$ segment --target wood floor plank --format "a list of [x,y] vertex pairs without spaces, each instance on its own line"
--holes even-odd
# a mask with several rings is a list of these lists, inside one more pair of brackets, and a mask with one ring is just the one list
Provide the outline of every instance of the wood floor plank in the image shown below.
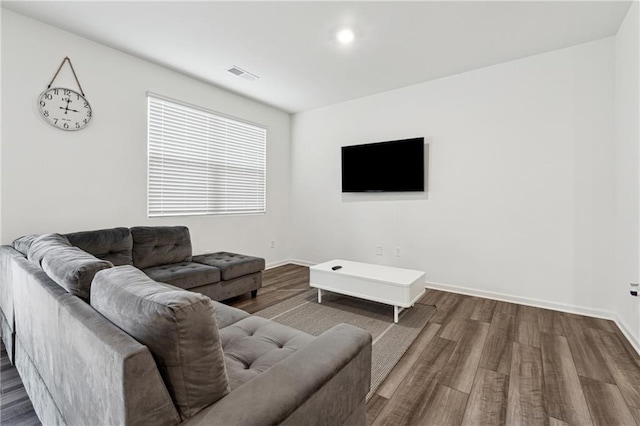
[[494,313],[490,327],[488,336],[481,357],[479,365],[480,367],[506,375],[510,375],[511,365],[511,360],[512,344],[515,340],[515,316],[502,313]]
[[465,327],[457,343],[454,351],[439,380],[440,384],[444,385],[468,394],[471,390],[480,359],[489,329],[489,324],[483,322],[470,320],[464,320]]
[[540,332],[545,333],[561,335],[564,335],[564,331],[561,314],[559,312],[546,309],[537,309],[538,319],[538,323]]
[[468,320],[462,318],[452,317],[451,319],[441,326],[440,332],[438,335],[439,337],[458,342],[464,334],[466,329],[468,325]]
[[530,346],[513,342],[512,357],[507,408],[507,425],[548,425],[549,419],[545,406],[543,370],[540,349]]
[[428,407],[420,421],[419,425],[430,426],[457,426],[461,424],[468,398],[467,394],[445,386],[438,385],[429,402]]
[[0,358],[4,361],[2,370],[0,372],[0,423],[4,426],[33,425],[40,425],[40,423],[20,378],[16,368],[9,363],[7,354],[3,345],[0,351]]
[[407,375],[399,387],[373,423],[375,425],[390,425],[417,424],[424,414],[431,396],[436,387],[438,380],[456,345],[453,341],[436,337],[423,353],[419,364],[414,367],[412,374]]
[[593,424],[606,426],[617,425],[635,425],[636,422],[634,418],[617,386],[587,378],[582,378],[582,387],[593,420]]
[[488,322],[490,323],[492,321],[494,310],[496,306],[496,301],[491,299],[480,299],[476,302],[474,310],[470,318],[477,321]]
[[551,417],[549,417],[549,426],[573,426],[569,424],[558,419]]
[[581,316],[582,319],[587,322],[589,328],[592,328],[604,331],[615,333],[616,326],[614,322],[610,320],[600,319],[602,318],[589,317]]
[[538,348],[540,347],[540,335],[537,317],[537,308],[518,304],[516,318],[516,341],[524,345],[532,346]]
[[541,333],[541,348],[544,376],[544,391],[547,411],[548,415],[571,424],[582,425],[591,425],[591,418],[578,376],[567,340],[564,336],[546,333]]
[[462,424],[464,426],[502,425],[506,423],[506,413],[508,397],[509,377],[494,371],[479,368],[469,397]]
[[517,308],[519,305],[502,301],[496,301],[496,304],[494,310],[494,315],[497,314],[511,315],[514,316],[517,314]]
[[592,379],[613,384],[615,383],[613,376],[607,363],[601,352],[598,348],[603,344],[597,331],[587,326],[588,322],[583,322],[580,316],[571,314],[561,313],[561,319],[565,333],[577,371],[579,376],[592,378]]
[[459,303],[463,300],[463,296],[457,294],[451,293],[447,293],[435,304],[436,308],[436,312],[430,320],[430,322],[440,324],[446,323],[451,318],[457,307]]
[[438,302],[448,293],[430,288],[426,288],[425,293],[418,302],[424,304],[437,306]]
[[480,299],[468,296],[460,296],[463,298],[453,311],[452,316],[453,317],[464,319],[470,319],[473,314]]
[[421,356],[440,329],[442,325],[429,323],[422,331],[387,377],[379,387],[376,393],[388,399],[391,398],[398,387],[408,374],[412,374],[412,371],[417,362],[421,362]]
[[637,424],[640,425],[640,408],[633,407],[629,407],[629,409]]
[[366,412],[366,420],[368,425],[372,424],[386,405],[388,403],[388,399],[383,397],[376,392],[370,399],[367,403]]
[[640,368],[635,360],[628,352],[620,340],[617,334],[598,330],[599,335],[603,344],[601,350],[614,378],[616,383],[626,402],[630,407],[640,408]]

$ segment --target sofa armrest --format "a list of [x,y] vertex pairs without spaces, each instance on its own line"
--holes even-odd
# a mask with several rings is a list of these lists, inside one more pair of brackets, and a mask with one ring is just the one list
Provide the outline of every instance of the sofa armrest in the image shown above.
[[372,337],[370,333],[346,324],[340,324],[320,335],[310,343],[255,378],[245,383],[183,424],[192,426],[217,425],[274,425],[278,424],[337,425],[345,423],[353,411],[363,406],[370,385]]

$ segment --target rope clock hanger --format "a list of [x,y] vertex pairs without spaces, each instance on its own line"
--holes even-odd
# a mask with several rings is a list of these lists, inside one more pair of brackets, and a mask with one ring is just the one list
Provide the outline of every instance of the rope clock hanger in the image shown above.
[[[63,60],[46,90],[41,93],[39,97],[39,109],[40,113],[46,122],[59,129],[63,130],[72,131],[84,129],[88,125],[92,118],[92,110],[90,105],[86,98],[69,57],[65,57]],[[78,86],[79,92],[71,89],[59,87],[51,87],[54,81],[65,63],[68,63]]]

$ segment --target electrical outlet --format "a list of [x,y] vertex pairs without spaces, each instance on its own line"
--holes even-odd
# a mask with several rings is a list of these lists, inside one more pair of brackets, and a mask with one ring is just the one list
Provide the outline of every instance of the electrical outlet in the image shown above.
[[381,246],[376,246],[376,252],[375,252],[377,256],[382,256],[383,254],[383,247]]
[[270,248],[275,248],[276,245],[276,241],[275,240],[271,240],[270,243]]
[[400,257],[401,255],[401,251],[400,247],[396,247],[395,250],[395,255],[396,257]]

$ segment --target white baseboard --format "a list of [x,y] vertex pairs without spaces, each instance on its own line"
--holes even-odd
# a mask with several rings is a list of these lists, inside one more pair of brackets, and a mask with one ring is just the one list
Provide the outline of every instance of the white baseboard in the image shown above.
[[317,262],[312,262],[304,260],[296,259],[291,259],[290,262],[291,263],[301,266],[306,266],[308,267],[313,266],[317,264]]
[[289,264],[293,264],[301,266],[312,266],[316,264],[317,263],[300,260],[294,259],[284,259],[284,260],[273,262],[266,265],[266,269],[270,269],[282,266]]
[[287,264],[291,263],[291,261],[287,259],[283,260],[282,260],[266,264],[265,270],[266,269],[270,269],[286,265]]

